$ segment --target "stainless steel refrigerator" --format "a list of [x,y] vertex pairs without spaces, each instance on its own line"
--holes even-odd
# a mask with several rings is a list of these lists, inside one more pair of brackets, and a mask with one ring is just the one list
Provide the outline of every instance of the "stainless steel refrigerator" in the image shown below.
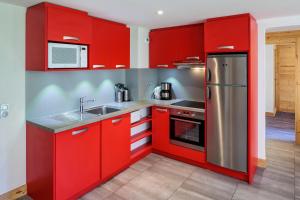
[[242,172],[247,172],[247,54],[217,54],[215,55],[208,55],[207,62],[206,77],[207,93],[206,91],[207,113],[206,123],[207,131],[207,162],[226,168]]

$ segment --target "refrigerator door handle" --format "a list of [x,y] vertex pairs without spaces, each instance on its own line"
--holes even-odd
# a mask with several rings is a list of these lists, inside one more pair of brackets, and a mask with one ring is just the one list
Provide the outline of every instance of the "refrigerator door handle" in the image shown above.
[[211,72],[209,68],[207,68],[207,71],[206,80],[208,83],[211,79]]
[[211,98],[211,92],[209,87],[208,86],[206,92],[207,100],[210,100]]

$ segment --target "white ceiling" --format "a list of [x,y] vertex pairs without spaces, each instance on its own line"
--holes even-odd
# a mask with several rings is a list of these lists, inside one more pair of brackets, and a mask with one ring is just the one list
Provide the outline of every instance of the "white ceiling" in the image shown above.
[[[152,28],[164,27],[178,25],[189,24],[201,21],[208,18],[249,12],[253,14],[257,19],[261,19],[285,16],[300,15],[300,0],[47,0],[50,2],[78,9],[88,11],[91,15],[116,21],[132,25],[140,25]],[[19,5],[27,7],[43,1],[40,0],[0,0],[0,1]],[[160,9],[164,11],[165,15],[159,16],[155,12]]]

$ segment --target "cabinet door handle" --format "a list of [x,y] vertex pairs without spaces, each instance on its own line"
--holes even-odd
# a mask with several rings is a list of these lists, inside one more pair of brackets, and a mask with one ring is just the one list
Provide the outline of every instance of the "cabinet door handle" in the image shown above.
[[169,110],[166,109],[156,108],[157,111],[162,112],[167,112]]
[[231,45],[227,46],[219,46],[218,49],[235,49],[235,46]]
[[105,65],[93,65],[93,68],[105,68]]
[[125,68],[127,66],[123,65],[116,65],[116,68]]
[[207,71],[206,80],[208,83],[211,79],[211,72],[209,68],[207,68]]
[[186,57],[187,60],[195,59],[196,60],[200,60],[200,57],[198,56],[193,56],[189,57]]
[[123,120],[121,119],[123,118],[118,118],[120,119],[116,119],[112,120],[112,123],[115,124]]
[[159,67],[168,68],[169,65],[165,64],[160,64],[162,65],[157,65],[157,67]]
[[207,87],[206,96],[207,96],[207,100],[210,100],[211,98],[211,91],[209,87]]
[[81,38],[70,36],[63,36],[63,40],[74,40],[79,41],[80,39]]
[[88,128],[83,128],[85,129],[77,130],[72,132],[72,135],[77,135],[85,132],[88,131]]

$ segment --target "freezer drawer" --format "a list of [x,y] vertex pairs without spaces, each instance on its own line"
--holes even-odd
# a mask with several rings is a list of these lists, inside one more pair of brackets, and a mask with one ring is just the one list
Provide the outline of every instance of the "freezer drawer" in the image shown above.
[[221,54],[219,55],[208,55],[207,62],[207,68],[206,73],[207,83],[210,84],[215,84],[238,85],[242,85],[246,86],[247,84],[247,54]]
[[216,165],[242,172],[247,172],[247,87],[237,87],[223,86],[207,85],[207,125],[206,123],[207,130],[207,161]]

